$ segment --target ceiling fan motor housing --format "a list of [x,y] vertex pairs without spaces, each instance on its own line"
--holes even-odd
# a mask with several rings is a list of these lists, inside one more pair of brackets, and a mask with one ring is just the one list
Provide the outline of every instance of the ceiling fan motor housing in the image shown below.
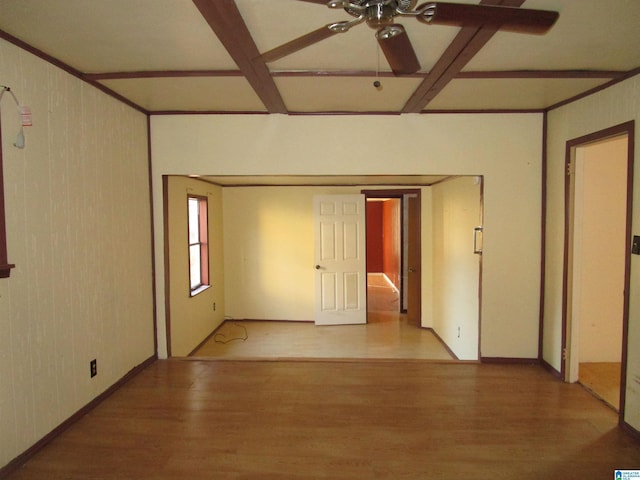
[[377,30],[390,25],[393,23],[393,18],[398,14],[397,10],[407,11],[414,7],[417,0],[351,0],[349,5],[357,6],[361,8],[355,8],[347,6],[343,9],[352,16],[359,17],[363,13],[362,9],[365,8],[366,21],[367,25],[372,28]]
[[385,27],[393,23],[393,18],[395,15],[395,9],[387,5],[375,4],[367,7],[367,18],[366,22],[369,27],[377,30],[383,27]]

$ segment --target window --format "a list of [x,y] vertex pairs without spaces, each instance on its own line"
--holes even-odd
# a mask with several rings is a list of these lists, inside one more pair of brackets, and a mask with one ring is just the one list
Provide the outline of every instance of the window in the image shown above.
[[189,251],[190,293],[192,297],[209,287],[209,264],[208,241],[208,220],[207,218],[208,206],[207,198],[199,196],[188,196],[188,227]]

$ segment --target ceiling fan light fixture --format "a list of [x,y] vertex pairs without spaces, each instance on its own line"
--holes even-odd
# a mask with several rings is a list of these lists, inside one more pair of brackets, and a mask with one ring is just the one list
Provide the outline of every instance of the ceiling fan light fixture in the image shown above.
[[389,25],[379,30],[376,34],[376,38],[383,40],[389,39],[394,37],[405,33],[404,29],[396,25]]

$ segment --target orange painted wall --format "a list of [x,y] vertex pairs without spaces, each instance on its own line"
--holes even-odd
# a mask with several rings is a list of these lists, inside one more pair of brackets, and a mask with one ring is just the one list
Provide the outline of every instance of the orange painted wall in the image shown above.
[[401,202],[400,199],[395,198],[382,202],[383,218],[382,240],[383,248],[383,271],[394,285],[398,288],[400,287],[400,267],[401,245],[400,239],[401,237],[400,227],[401,223],[400,214],[401,214],[400,207]]
[[383,271],[383,246],[382,242],[383,220],[383,202],[367,202],[366,208],[367,226],[367,272],[377,273]]

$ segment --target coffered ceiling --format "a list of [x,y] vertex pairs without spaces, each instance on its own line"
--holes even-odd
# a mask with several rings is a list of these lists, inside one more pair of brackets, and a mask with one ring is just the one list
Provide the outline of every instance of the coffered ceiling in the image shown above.
[[[500,4],[560,12],[558,22],[544,35],[514,33],[483,27],[425,25],[412,18],[398,18],[411,40],[421,67],[417,73],[394,77],[374,36],[375,31],[361,24],[346,33],[338,34],[277,60],[265,64],[261,54],[330,23],[353,19],[342,9],[329,9],[320,0],[1,0],[0,5],[0,37],[60,64],[72,73],[120,97],[144,111],[153,113],[194,112],[320,114],[331,113],[415,113],[441,111],[540,111],[637,72],[640,66],[640,0],[482,0],[483,4]],[[456,0],[451,3],[480,3],[476,0]],[[378,89],[372,85],[376,79],[382,84]]]

